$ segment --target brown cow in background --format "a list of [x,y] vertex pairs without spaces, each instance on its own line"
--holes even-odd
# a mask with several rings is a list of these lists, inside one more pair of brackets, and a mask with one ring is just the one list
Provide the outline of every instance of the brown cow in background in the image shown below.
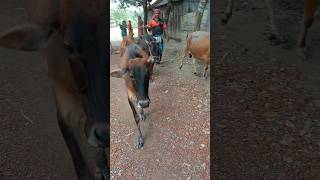
[[179,69],[181,69],[183,65],[184,60],[189,53],[189,58],[193,58],[194,74],[197,74],[196,65],[196,60],[203,60],[204,62],[204,70],[203,77],[207,79],[207,73],[208,67],[210,64],[210,34],[209,32],[199,31],[195,31],[197,32],[188,33],[186,39],[187,46],[183,49],[182,54],[181,65],[180,63]]

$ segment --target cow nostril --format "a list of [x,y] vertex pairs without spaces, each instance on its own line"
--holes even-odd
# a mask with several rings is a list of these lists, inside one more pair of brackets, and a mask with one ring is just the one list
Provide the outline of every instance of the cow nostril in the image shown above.
[[139,100],[139,102],[138,102],[141,107],[144,108],[149,106],[150,102],[150,100]]

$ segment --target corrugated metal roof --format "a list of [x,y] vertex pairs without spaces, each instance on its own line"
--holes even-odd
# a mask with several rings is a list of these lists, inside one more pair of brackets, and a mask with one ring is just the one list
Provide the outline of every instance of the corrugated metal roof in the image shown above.
[[156,7],[162,6],[167,4],[168,2],[168,0],[162,0],[160,3],[155,6]]

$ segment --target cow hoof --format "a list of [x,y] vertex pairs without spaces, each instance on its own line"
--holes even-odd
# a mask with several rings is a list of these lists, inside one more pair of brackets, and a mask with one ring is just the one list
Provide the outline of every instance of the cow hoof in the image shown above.
[[137,142],[137,148],[140,149],[144,146],[144,142],[142,137],[138,137],[137,140],[136,144]]
[[283,42],[282,38],[281,38],[278,36],[274,34],[270,34],[269,37],[270,42],[271,46],[275,46],[279,45]]
[[195,72],[193,72],[194,75],[198,77],[202,77],[202,76],[199,72],[199,74]]
[[110,179],[110,178],[107,172],[102,173],[98,172],[96,172],[95,175],[95,180],[105,180]]
[[182,66],[181,64],[179,67],[180,71],[182,67]]
[[228,22],[230,18],[231,17],[224,14],[221,18],[221,21],[222,25],[226,25]]
[[303,60],[307,60],[308,53],[306,49],[307,48],[298,48],[298,54]]

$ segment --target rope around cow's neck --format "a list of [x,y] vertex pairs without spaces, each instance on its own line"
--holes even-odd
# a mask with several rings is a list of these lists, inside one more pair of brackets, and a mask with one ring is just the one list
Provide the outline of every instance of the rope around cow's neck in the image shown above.
[[149,42],[147,41],[145,41],[148,47],[150,55],[152,59],[152,63],[155,63],[153,62],[154,60],[155,55],[154,57],[151,50],[151,49],[149,45]]

